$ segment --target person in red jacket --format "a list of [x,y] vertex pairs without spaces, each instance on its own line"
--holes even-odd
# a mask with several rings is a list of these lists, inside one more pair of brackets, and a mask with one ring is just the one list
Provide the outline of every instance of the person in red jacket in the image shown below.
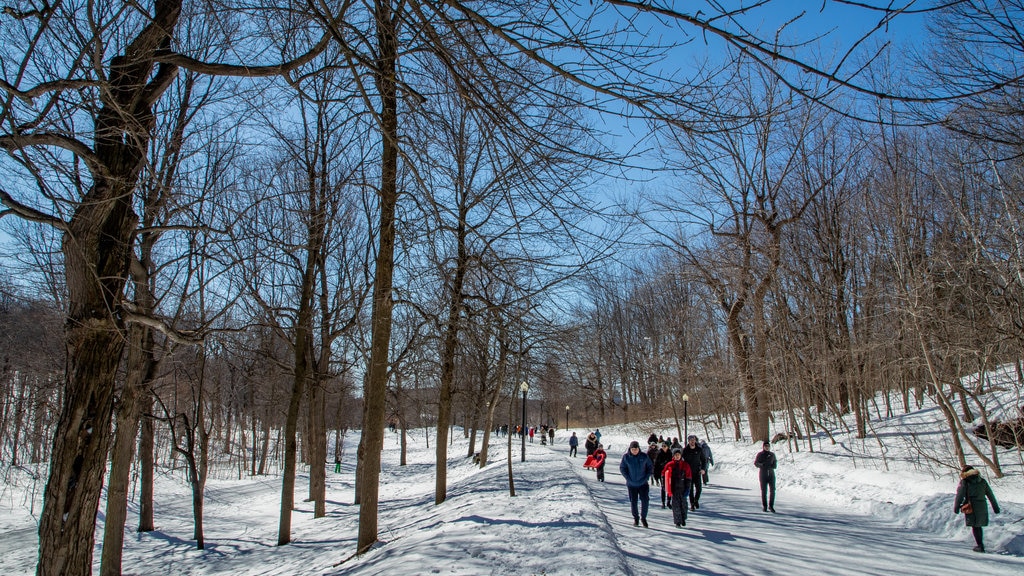
[[690,493],[690,487],[693,481],[691,468],[682,457],[682,448],[674,448],[672,452],[672,460],[663,467],[663,484],[668,494],[676,527],[682,527],[686,525],[687,505],[687,500]]
[[602,444],[599,443],[593,455],[594,459],[594,466],[596,470],[597,479],[600,483],[605,481],[604,471],[607,455]]

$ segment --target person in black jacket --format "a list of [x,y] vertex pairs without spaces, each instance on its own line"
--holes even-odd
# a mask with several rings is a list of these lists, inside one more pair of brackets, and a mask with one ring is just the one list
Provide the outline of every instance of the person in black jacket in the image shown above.
[[690,467],[693,478],[691,485],[690,496],[690,509],[695,510],[700,508],[699,500],[702,492],[702,483],[700,479],[700,475],[705,468],[705,461],[703,452],[697,444],[697,437],[693,435],[688,436],[686,446],[682,448],[682,457]]
[[[965,518],[965,525],[971,527],[976,544],[972,551],[979,552],[984,552],[983,537],[983,527],[988,525],[988,504],[991,503],[993,512],[997,515],[1000,511],[993,492],[985,479],[981,478],[979,471],[969,465],[965,465],[960,475],[961,481],[958,486],[955,499],[954,513],[964,512]],[[969,508],[965,510],[961,508],[969,504]]]
[[661,478],[665,465],[672,461],[672,452],[670,451],[667,443],[662,442],[652,461],[654,466],[654,476],[658,478],[661,486],[661,498],[662,508],[666,508],[666,487]]
[[710,447],[704,440],[700,440],[698,444],[702,450],[705,460],[705,467],[702,473],[702,482],[705,486],[709,484],[708,473],[710,467],[714,466],[714,462],[712,452]]
[[[763,509],[766,512],[770,511],[775,514],[774,504],[776,480],[775,477],[775,470],[777,466],[777,459],[775,455],[771,450],[771,445],[766,439],[762,446],[762,451],[758,453],[753,464],[759,469],[759,480],[760,484]],[[767,495],[770,487],[770,497]]]
[[[651,442],[648,447],[646,453],[652,462],[655,463],[658,451],[658,446],[657,442]],[[661,481],[659,471],[655,465],[655,473],[651,477],[650,483],[653,485],[659,485]]]
[[595,434],[592,432],[588,434],[588,435],[585,441],[585,445],[586,455],[589,456],[593,455],[595,450],[598,448],[599,443],[596,438]]

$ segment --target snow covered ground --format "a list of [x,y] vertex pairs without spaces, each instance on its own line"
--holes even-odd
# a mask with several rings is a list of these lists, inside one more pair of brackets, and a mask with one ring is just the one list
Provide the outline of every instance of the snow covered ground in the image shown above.
[[[311,504],[305,502],[305,476],[297,484],[292,545],[276,547],[280,483],[278,477],[210,480],[206,497],[206,551],[193,549],[189,492],[180,474],[162,475],[157,486],[156,532],[142,534],[126,531],[124,574],[230,575],[557,574],[879,574],[1024,574],[1024,467],[1016,450],[1001,453],[1007,476],[997,480],[983,470],[1003,508],[985,531],[988,554],[973,553],[970,531],[952,510],[957,479],[953,470],[941,468],[920,455],[917,445],[939,446],[944,440],[938,411],[928,408],[912,414],[874,423],[874,433],[863,441],[839,434],[835,446],[825,437],[815,440],[815,452],[789,450],[784,443],[774,447],[779,457],[777,514],[762,512],[753,461],[758,446],[725,438],[730,431],[709,431],[716,463],[698,510],[690,513],[687,527],[678,530],[654,489],[648,529],[633,527],[625,486],[617,462],[631,439],[643,442],[651,432],[676,436],[674,423],[665,422],[602,428],[602,442],[610,447],[606,483],[597,483],[593,472],[582,469],[583,457],[568,459],[567,431],[558,433],[554,447],[527,443],[527,462],[520,462],[518,438],[513,444],[516,497],[508,496],[505,439],[493,439],[491,465],[481,470],[464,457],[468,442],[457,432],[450,450],[448,501],[434,506],[434,452],[423,431],[412,432],[408,466],[398,467],[398,436],[388,433],[381,483],[380,544],[362,557],[354,557],[359,509],[353,505],[353,454],[347,454],[341,474],[328,470],[328,516],[314,521]],[[34,573],[41,480],[33,482],[24,470],[9,470],[0,495],[0,575]],[[691,420],[689,432],[704,436],[704,429]],[[349,436],[345,445],[355,447],[357,439]],[[129,525],[138,521],[130,509]]]

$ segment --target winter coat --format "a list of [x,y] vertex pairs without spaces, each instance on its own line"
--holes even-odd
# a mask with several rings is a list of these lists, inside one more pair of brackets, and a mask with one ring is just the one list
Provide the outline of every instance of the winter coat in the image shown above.
[[593,433],[588,435],[588,436],[585,442],[585,448],[588,455],[592,454],[597,449],[598,443]]
[[682,457],[690,467],[692,473],[696,475],[706,468],[706,461],[703,452],[699,446],[690,447],[688,444],[682,448]]
[[653,460],[654,470],[654,474],[660,477],[663,473],[664,467],[672,461],[672,452],[666,448],[657,451]]
[[570,437],[569,442],[569,446],[572,447],[578,447],[578,437],[574,435]]
[[775,454],[769,450],[763,450],[758,453],[753,464],[759,469],[759,476],[763,479],[768,479],[774,477],[774,471],[777,466],[777,459]]
[[712,452],[708,444],[704,441],[700,441],[698,445],[701,449],[705,459],[706,464],[705,471],[709,466],[713,466],[714,464]]
[[663,473],[664,483],[668,496],[671,497],[677,493],[683,495],[689,494],[692,480],[692,473],[688,464],[683,460],[672,460],[664,466]]
[[962,505],[969,501],[973,509],[972,513],[965,515],[965,525],[971,527],[982,527],[987,526],[989,521],[988,506],[989,501],[994,512],[998,514],[1000,510],[993,492],[985,479],[981,478],[979,470],[972,468],[961,474],[961,481],[958,486],[955,501],[954,512],[959,513]]
[[605,464],[606,459],[607,455],[605,450],[599,448],[593,453],[594,463],[594,469],[602,469]]
[[628,451],[623,455],[620,465],[620,472],[625,479],[628,487],[638,487],[647,484],[653,473],[653,464],[649,457],[643,452],[638,452],[635,456]]
[[[654,462],[655,462],[659,449],[657,445],[651,445],[647,450],[646,455]],[[659,474],[660,470],[655,466],[655,474]]]

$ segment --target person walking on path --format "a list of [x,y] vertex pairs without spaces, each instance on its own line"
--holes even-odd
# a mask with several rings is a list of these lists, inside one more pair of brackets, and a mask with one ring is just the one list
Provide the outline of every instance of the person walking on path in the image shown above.
[[699,509],[700,505],[699,501],[702,493],[702,483],[700,480],[700,476],[705,467],[705,462],[703,452],[697,444],[697,437],[693,435],[688,436],[686,446],[682,448],[682,457],[690,467],[693,477],[693,482],[691,483],[690,502],[690,509],[693,510]]
[[995,514],[1000,513],[1000,509],[995,498],[994,494],[986,480],[980,477],[980,471],[966,464],[962,469],[960,476],[961,480],[957,489],[954,507],[954,513],[964,512],[965,525],[971,527],[976,544],[972,550],[976,552],[984,552],[983,535],[983,527],[988,525],[988,504],[991,503],[992,509]]
[[595,429],[594,433],[596,441],[599,445],[601,442],[601,437],[602,435],[599,429]]
[[529,442],[532,443],[534,442],[535,433],[536,431],[536,427],[530,426],[528,434],[529,438]]
[[556,427],[552,426],[548,428],[548,434],[549,444],[554,447],[555,432],[555,428]]
[[[649,443],[646,453],[653,463],[656,463],[657,454],[659,449],[657,442]],[[655,465],[655,471],[651,478],[650,483],[653,485],[657,485],[661,483],[660,471]]]
[[597,448],[599,443],[597,442],[596,437],[593,433],[589,433],[585,442],[585,448],[587,456],[591,456]]
[[570,449],[569,453],[570,457],[576,457],[577,453],[577,450],[579,442],[578,438],[575,432],[573,432],[568,442]]
[[704,440],[700,440],[699,445],[704,456],[704,461],[705,467],[702,473],[702,482],[705,486],[709,484],[708,473],[710,467],[714,466],[713,456],[709,445]]
[[598,444],[593,454],[594,463],[594,467],[596,471],[597,479],[600,483],[605,481],[605,477],[604,473],[607,456],[607,454],[602,444]]
[[[640,448],[639,442],[632,441],[627,452],[623,455],[620,465],[620,472],[626,481],[634,523],[634,527],[642,523],[645,528],[648,527],[647,517],[649,506],[649,479],[653,472],[653,464],[650,459]],[[640,505],[638,511],[638,500]]]
[[672,450],[672,460],[664,466],[663,475],[663,485],[667,490],[673,515],[673,519],[676,527],[680,528],[686,525],[687,507],[687,502],[692,480],[692,473],[688,464],[682,458],[682,448]]
[[[759,469],[759,480],[761,492],[761,498],[764,511],[775,513],[774,505],[776,484],[775,471],[777,464],[777,459],[775,454],[771,450],[771,446],[769,441],[765,440],[762,445],[762,451],[758,453],[753,464]],[[770,488],[770,496],[767,494]]]
[[672,459],[672,452],[670,451],[667,443],[662,442],[659,449],[655,452],[655,456],[652,460],[654,469],[654,476],[659,479],[658,484],[660,484],[661,500],[662,509],[666,507],[666,503],[667,489],[665,483],[662,479],[662,474],[665,467]]

